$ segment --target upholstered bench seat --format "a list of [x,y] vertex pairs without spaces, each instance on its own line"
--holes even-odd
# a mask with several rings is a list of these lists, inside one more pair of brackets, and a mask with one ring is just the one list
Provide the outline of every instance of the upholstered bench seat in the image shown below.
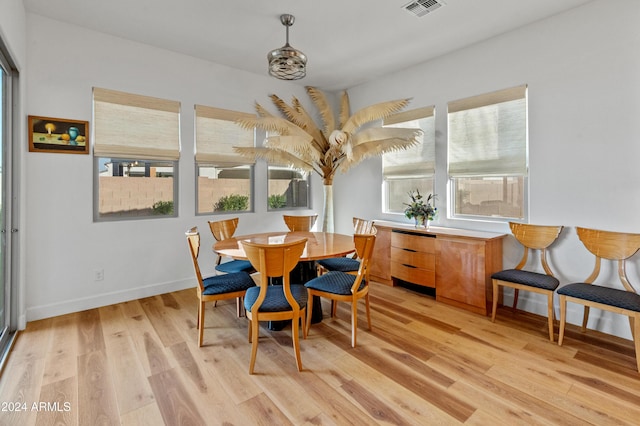
[[[279,312],[292,309],[285,296],[282,285],[269,285],[266,290],[267,292],[264,300],[259,308],[259,312]],[[290,285],[290,289],[293,296],[300,308],[304,308],[307,304],[308,294],[304,285]],[[257,299],[260,292],[260,287],[255,287],[247,290],[244,300],[244,306],[247,311],[251,311],[252,308]]]
[[573,283],[561,287],[557,292],[558,294],[590,301],[633,311],[640,312],[640,295],[635,293],[619,289],[584,283]]
[[225,273],[229,273],[246,272],[251,273],[255,272],[255,270],[250,262],[246,260],[233,260],[216,265],[215,270]]
[[245,272],[238,272],[229,274],[212,276],[203,279],[204,288],[202,292],[203,295],[212,295],[228,293],[246,290],[252,287],[255,287],[255,283],[249,274]]
[[328,271],[352,272],[359,270],[360,263],[358,260],[347,257],[339,257],[335,258],[330,258],[316,261],[317,263]]
[[513,269],[508,269],[493,274],[491,279],[516,283],[547,290],[555,290],[559,285],[559,280],[552,276],[540,273],[523,270]]

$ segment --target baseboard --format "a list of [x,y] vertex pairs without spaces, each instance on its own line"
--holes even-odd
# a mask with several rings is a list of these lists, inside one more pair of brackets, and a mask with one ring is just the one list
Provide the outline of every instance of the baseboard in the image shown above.
[[103,293],[88,297],[69,300],[62,302],[53,304],[27,307],[26,321],[32,321],[86,310],[124,302],[194,287],[194,282],[192,278],[179,281],[156,284],[147,286],[109,293]]

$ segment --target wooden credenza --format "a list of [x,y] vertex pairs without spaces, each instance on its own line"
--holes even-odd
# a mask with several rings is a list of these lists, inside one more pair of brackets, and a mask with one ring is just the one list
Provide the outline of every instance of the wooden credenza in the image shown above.
[[414,226],[383,221],[376,221],[377,235],[370,271],[373,280],[389,285],[394,285],[402,281],[423,286],[434,288],[437,301],[460,307],[484,315],[489,315],[492,299],[491,275],[502,269],[502,251],[504,234],[438,227],[431,227],[427,229],[416,229]]

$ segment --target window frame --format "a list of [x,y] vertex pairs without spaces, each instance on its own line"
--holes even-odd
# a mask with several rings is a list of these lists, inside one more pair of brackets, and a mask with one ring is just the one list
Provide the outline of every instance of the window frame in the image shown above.
[[[447,118],[447,188],[448,200],[447,205],[448,219],[506,223],[512,221],[527,222],[529,214],[529,163],[528,100],[528,85],[522,85],[514,87],[495,91],[455,101],[448,103]],[[462,173],[458,174],[451,172],[451,154],[452,144],[451,139],[452,135],[450,118],[452,113],[467,110],[471,110],[522,99],[524,106],[524,141],[523,152],[521,160],[524,164],[520,171],[515,172],[506,170],[486,173]],[[461,179],[472,179],[475,178],[491,179],[498,178],[522,178],[522,217],[460,213],[456,213],[458,195],[456,191]]]
[[[254,117],[254,114],[197,104],[194,107],[194,160],[195,212],[195,216],[230,214],[254,213],[256,211],[255,200],[256,185],[255,180],[255,169],[256,163],[230,151],[226,145],[221,149],[215,148],[215,139],[210,132],[206,121],[199,123],[198,119],[209,120],[216,120],[231,123],[237,122],[239,120]],[[249,208],[245,210],[234,210],[214,211],[212,203],[212,210],[200,212],[200,190],[199,186],[200,168],[208,166],[220,168],[230,168],[238,166],[249,166]],[[258,129],[254,128],[252,132],[252,144],[239,145],[255,147],[258,136]],[[213,140],[206,139],[209,135]],[[200,136],[203,138],[199,145]],[[243,140],[239,135],[238,140]],[[239,125],[238,131],[242,130]]]
[[[425,158],[425,162],[415,162],[417,167],[414,173],[406,173],[401,176],[390,177],[385,175],[385,158],[386,153],[382,157],[382,213],[394,215],[404,215],[404,206],[399,210],[391,209],[389,205],[390,199],[390,181],[405,181],[419,179],[431,179],[431,188],[420,187],[418,188],[411,188],[411,190],[419,189],[421,193],[428,194],[435,194],[436,182],[436,155],[435,150],[436,128],[435,122],[436,118],[436,110],[435,106],[428,106],[398,113],[384,119],[382,125],[391,127],[395,124],[431,119],[433,129],[432,140],[427,143],[431,144],[432,153],[432,158]],[[426,173],[421,173],[419,167],[422,166],[430,166],[432,161],[433,167],[427,167]]]
[[304,181],[305,179],[307,187],[306,192],[307,190],[306,204],[303,206],[286,206],[282,208],[271,208],[269,205],[269,199],[271,195],[269,193],[269,189],[270,175],[271,167],[276,167],[282,170],[296,170],[289,167],[275,164],[271,164],[266,161],[267,195],[267,212],[279,212],[288,211],[303,210],[307,210],[311,209],[311,202],[312,198],[311,193],[311,173],[304,173],[300,172],[300,174],[305,176]]
[[[93,122],[92,130],[93,150],[93,222],[101,222],[171,218],[179,217],[179,166],[181,142],[181,102],[166,99],[95,87],[92,92]],[[142,215],[124,212],[115,216],[103,216],[100,211],[100,164],[102,159],[119,160],[126,162],[157,162],[171,164],[172,170],[172,192],[173,214],[154,214]],[[105,110],[116,114],[97,117],[96,112]],[[148,135],[150,129],[156,130],[156,134]],[[163,123],[156,128],[153,124],[157,122]],[[137,131],[146,133],[132,136]],[[131,123],[137,118],[139,122]]]
[[[112,157],[103,157],[93,156],[94,166],[94,171],[93,175],[94,179],[93,202],[93,222],[108,222],[128,220],[144,220],[151,219],[174,218],[179,217],[179,195],[178,191],[179,185],[179,161],[135,158],[137,159]],[[171,163],[173,168],[173,183],[172,187],[173,195],[173,214],[150,214],[148,215],[122,214],[111,216],[101,216],[99,209],[100,207],[100,160],[107,158],[110,160],[120,160],[123,162],[140,161],[147,162],[162,162]],[[141,178],[139,177],[129,177],[132,179]]]

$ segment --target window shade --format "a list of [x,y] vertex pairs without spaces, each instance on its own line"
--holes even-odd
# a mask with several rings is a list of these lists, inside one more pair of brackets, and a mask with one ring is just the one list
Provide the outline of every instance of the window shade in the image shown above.
[[180,153],[180,141],[179,124],[180,102],[173,101],[98,88],[93,88],[94,112],[94,156],[106,157],[135,158],[166,160],[178,160]]
[[403,112],[386,118],[383,122],[384,127],[419,128],[423,130],[423,134],[420,138],[420,142],[416,145],[407,149],[384,154],[382,158],[383,172],[383,178],[387,179],[400,178],[407,178],[421,176],[432,176],[435,172],[435,126],[434,107],[432,106]]
[[450,177],[525,175],[527,171],[526,157],[527,147],[527,119],[526,86],[517,87],[448,103],[449,173]]
[[196,105],[196,152],[195,157],[197,162],[204,162],[234,164],[253,164],[254,162],[238,154],[233,150],[233,146],[248,147],[254,147],[255,130],[247,130],[235,123],[238,119],[247,117],[251,118],[255,115],[211,107]]

